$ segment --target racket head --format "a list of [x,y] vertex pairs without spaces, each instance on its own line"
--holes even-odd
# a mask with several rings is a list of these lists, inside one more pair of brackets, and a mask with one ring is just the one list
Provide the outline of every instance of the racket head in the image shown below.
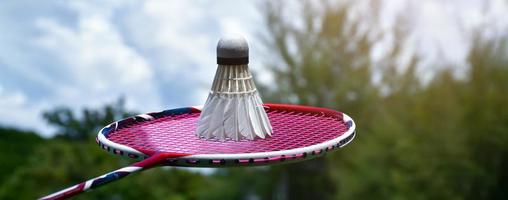
[[102,149],[116,155],[141,160],[156,154],[166,156],[162,165],[175,166],[200,167],[217,167],[267,165],[301,161],[317,157],[346,145],[354,139],[356,126],[352,118],[347,115],[337,111],[329,109],[306,106],[279,104],[263,104],[273,128],[273,135],[265,139],[234,141],[230,140],[224,141],[199,139],[195,134],[196,125],[201,111],[201,107],[186,107],[139,115],[121,120],[110,124],[99,131],[96,141]]

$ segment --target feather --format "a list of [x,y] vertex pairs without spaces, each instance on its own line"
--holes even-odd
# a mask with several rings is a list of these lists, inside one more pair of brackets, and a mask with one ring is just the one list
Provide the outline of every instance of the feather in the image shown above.
[[211,118],[211,114],[212,114],[215,107],[212,102],[211,102],[214,96],[210,94],[206,102],[207,107],[203,107],[203,109],[201,113],[200,118],[198,121],[197,130],[196,134],[199,136],[203,135],[210,123]]
[[250,140],[254,139],[253,130],[249,122],[248,115],[248,107],[246,104],[246,102],[245,97],[241,97],[240,99],[239,114],[238,112],[239,123],[240,135],[245,138]]
[[212,89],[201,113],[196,131],[198,137],[209,139],[214,139],[222,141],[227,140],[234,140],[236,141],[245,139],[252,140],[259,138],[264,139],[267,135],[271,136],[272,132],[272,128],[266,113],[262,105],[262,101],[256,89],[247,65],[219,65],[212,85]]
[[272,130],[272,128],[268,120],[269,120],[265,110],[264,109],[263,104],[261,99],[258,94],[255,98],[255,102],[256,108],[258,115],[257,115],[261,125],[261,127],[264,133],[271,136]]
[[263,139],[265,135],[260,131],[262,131],[260,122],[259,121],[258,114],[253,96],[249,96],[247,99],[248,113],[250,123],[254,133],[255,134],[259,137]]
[[206,133],[206,138],[211,138],[211,136],[216,136],[214,137],[222,141],[224,138],[224,125],[223,127],[224,113],[225,101],[222,100],[219,95],[219,97],[217,97],[217,104],[211,116],[211,120],[209,123],[209,127]]
[[226,137],[234,140],[237,140],[237,138],[235,139],[234,134],[236,131],[236,119],[237,121],[235,105],[236,101],[235,102],[234,98],[229,98],[226,100],[227,102],[225,107],[227,108],[224,113],[224,126]]

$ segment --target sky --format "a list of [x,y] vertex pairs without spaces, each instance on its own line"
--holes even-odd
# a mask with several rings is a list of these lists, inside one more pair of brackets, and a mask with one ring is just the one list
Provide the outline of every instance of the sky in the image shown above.
[[[50,136],[55,133],[42,119],[41,112],[60,106],[67,106],[77,110],[86,107],[96,107],[113,102],[121,96],[125,97],[127,108],[142,113],[178,107],[204,104],[216,68],[215,49],[218,39],[222,36],[232,34],[242,34],[248,39],[251,51],[251,68],[259,72],[257,78],[266,83],[274,83],[264,66],[266,52],[258,37],[265,29],[259,1],[222,1],[200,0],[178,1],[148,0],[66,0],[43,1],[16,0],[0,2],[0,125],[35,130],[44,136]],[[388,30],[397,25],[394,20],[397,15],[408,15],[413,33],[407,45],[407,52],[423,55],[427,68],[432,68],[434,62],[448,62],[460,66],[464,65],[469,47],[469,32],[478,27],[485,27],[486,34],[493,35],[508,31],[508,6],[505,0],[451,0],[447,1],[437,0],[418,1],[414,0],[381,0],[382,9],[381,20],[382,28]],[[388,36],[379,42],[373,53],[373,60],[380,58],[395,38]],[[368,1],[359,1],[357,14],[362,14],[362,7],[369,7]],[[457,69],[459,75],[466,70]]]

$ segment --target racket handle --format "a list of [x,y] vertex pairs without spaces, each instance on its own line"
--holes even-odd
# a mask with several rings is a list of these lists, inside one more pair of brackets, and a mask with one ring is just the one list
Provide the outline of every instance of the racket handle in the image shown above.
[[146,159],[133,164],[127,167],[125,167],[92,179],[86,181],[70,187],[54,193],[40,198],[40,200],[53,200],[66,199],[91,189],[97,188],[127,176],[133,173],[147,169],[161,164],[164,159],[162,155],[156,154]]

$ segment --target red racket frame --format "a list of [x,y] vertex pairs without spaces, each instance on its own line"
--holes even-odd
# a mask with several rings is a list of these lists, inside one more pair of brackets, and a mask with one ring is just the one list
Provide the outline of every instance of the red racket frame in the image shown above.
[[354,139],[356,126],[353,120],[345,114],[331,109],[313,107],[296,105],[274,104],[265,104],[264,106],[267,111],[271,110],[293,112],[299,112],[324,117],[332,118],[339,121],[347,126],[347,130],[342,133],[338,133],[336,138],[310,146],[267,152],[240,153],[228,154],[221,153],[203,154],[197,154],[166,152],[160,152],[148,149],[134,148],[121,144],[116,143],[108,139],[108,135],[124,128],[128,128],[133,125],[164,117],[200,112],[200,107],[191,107],[168,110],[156,113],[149,113],[128,118],[115,122],[103,128],[99,133],[96,140],[101,148],[113,154],[142,160],[131,165],[81,183],[47,196],[40,199],[65,199],[91,189],[96,188],[124,177],[134,172],[140,171],[157,166],[176,166],[201,167],[253,166],[287,163],[306,160],[321,156],[326,152],[335,150],[346,145]]

